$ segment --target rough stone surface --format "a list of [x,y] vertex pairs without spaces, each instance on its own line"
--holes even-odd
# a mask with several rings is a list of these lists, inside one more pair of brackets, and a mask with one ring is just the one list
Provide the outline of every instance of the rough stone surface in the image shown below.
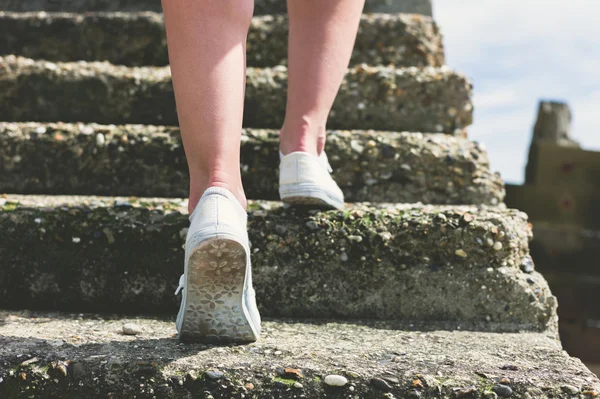
[[[35,194],[132,195],[143,196],[185,197],[189,189],[187,165],[178,128],[136,125],[116,126],[84,124],[0,123],[0,169],[8,172],[0,174],[0,192]],[[497,204],[503,201],[504,189],[500,176],[491,172],[484,147],[465,139],[441,134],[397,133],[366,131],[330,131],[328,135],[327,152],[334,171],[333,176],[343,190],[348,201],[390,202],[452,204]],[[278,131],[246,129],[242,134],[241,162],[246,195],[253,199],[278,199]]]
[[[81,14],[59,13],[22,13],[0,12],[0,54],[14,54],[32,58],[53,61],[108,61],[112,63],[134,66],[153,65],[168,65],[167,47],[162,14],[149,12],[133,13],[91,13]],[[430,17],[407,14],[369,14],[362,17],[351,62],[352,65],[367,63],[372,65],[419,66],[440,66],[444,64],[444,54],[441,35],[437,26]],[[249,66],[266,67],[287,64],[287,47],[288,27],[287,18],[283,16],[254,17],[248,34],[247,47],[247,62]]]
[[[161,0],[0,0],[0,10],[11,11],[59,11],[78,12],[101,11],[149,11],[162,12]],[[418,13],[431,16],[432,12],[431,0],[366,0],[364,12],[389,12]],[[286,13],[286,0],[255,0],[254,15],[275,14]]]
[[[169,67],[126,67],[97,62],[53,63],[12,56],[0,57],[0,108],[4,121],[53,121],[111,123],[178,124]],[[343,82],[328,123],[331,129],[366,129],[455,133],[472,122],[471,84],[467,78],[446,68],[404,68],[359,66],[350,69]],[[247,79],[244,127],[280,128],[285,114],[287,83],[287,69],[283,66],[263,69],[248,68]]]
[[[524,213],[498,208],[460,206],[372,205],[354,205],[343,211],[316,212],[309,209],[285,209],[277,203],[251,202],[249,224],[255,286],[259,307],[265,316],[284,317],[321,317],[420,320],[474,323],[481,329],[499,331],[555,329],[555,300],[541,275],[523,273],[518,266],[528,253],[527,244],[530,233]],[[183,263],[183,242],[188,224],[184,200],[140,199],[85,197],[47,197],[5,196],[0,213],[0,258],[4,261],[0,273],[0,301],[5,307],[60,309],[77,311],[176,312],[178,299],[173,295]],[[486,244],[489,237],[506,243],[501,251],[495,251]],[[464,250],[468,257],[455,256],[456,248]],[[465,222],[465,213],[476,216],[470,223]],[[350,240],[351,235],[362,240]],[[528,282],[533,275],[535,283]]]
[[[441,330],[431,326],[396,325],[387,323],[307,321],[290,320],[265,322],[261,339],[256,343],[244,346],[212,346],[178,343],[173,320],[141,319],[134,320],[144,327],[144,333],[134,338],[118,333],[122,320],[116,317],[18,312],[0,312],[0,397],[49,397],[178,398],[201,397],[228,398],[257,397],[261,398],[334,397],[383,398],[384,393],[370,380],[386,375],[391,394],[397,398],[421,397],[425,399],[488,398],[494,387],[501,383],[509,387],[516,399],[535,398],[571,399],[575,396],[561,388],[567,384],[589,394],[576,398],[593,399],[591,393],[600,391],[600,382],[579,360],[568,356],[554,337],[541,333],[496,334],[492,333]],[[278,373],[284,366],[302,370],[301,389],[293,386],[299,382]],[[329,375],[340,375],[349,381],[344,387],[328,387],[323,380]],[[217,380],[211,379],[208,373],[216,369],[224,375]],[[508,362],[517,366],[515,370],[502,370]],[[64,342],[60,347],[52,344],[57,340]],[[424,331],[412,331],[416,326]]]

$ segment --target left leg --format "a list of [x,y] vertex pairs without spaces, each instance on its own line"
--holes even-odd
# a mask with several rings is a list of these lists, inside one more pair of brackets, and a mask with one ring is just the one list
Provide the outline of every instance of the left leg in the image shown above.
[[281,131],[280,148],[283,154],[300,151],[317,156],[323,151],[325,143],[326,127],[327,118],[347,69],[352,52],[365,0],[288,0],[289,23],[290,27],[289,44],[289,75],[286,117]]

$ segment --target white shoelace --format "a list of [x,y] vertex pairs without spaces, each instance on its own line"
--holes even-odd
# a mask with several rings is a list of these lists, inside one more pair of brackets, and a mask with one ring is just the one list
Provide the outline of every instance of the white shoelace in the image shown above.
[[185,276],[183,273],[180,277],[179,281],[179,285],[176,291],[175,290],[175,295],[178,295],[180,291],[184,289],[185,287]]

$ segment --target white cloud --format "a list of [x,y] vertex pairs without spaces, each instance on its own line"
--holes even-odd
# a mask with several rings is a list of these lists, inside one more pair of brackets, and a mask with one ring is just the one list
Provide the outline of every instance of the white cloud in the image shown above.
[[470,129],[471,137],[486,143],[493,166],[501,171],[507,181],[522,182],[526,154],[539,98],[569,101],[574,114],[574,136],[587,148],[600,150],[600,132],[597,114],[600,109],[600,25],[597,21],[600,14],[600,0],[502,0],[434,0],[435,17],[444,33],[448,65],[473,78],[475,90],[475,123]]

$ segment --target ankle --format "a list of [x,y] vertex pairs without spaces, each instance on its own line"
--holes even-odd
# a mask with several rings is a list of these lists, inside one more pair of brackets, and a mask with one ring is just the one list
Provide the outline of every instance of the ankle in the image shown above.
[[247,201],[240,178],[236,179],[226,179],[213,177],[208,179],[190,179],[190,191],[188,207],[188,211],[192,213],[205,191],[211,187],[217,187],[226,189],[232,193],[237,199],[244,209],[247,209]]
[[301,121],[294,123],[286,121],[281,129],[280,138],[280,151],[285,155],[290,153],[299,151],[308,153],[317,156],[323,151],[325,143],[326,133],[325,125],[312,122],[307,118],[302,118]]

